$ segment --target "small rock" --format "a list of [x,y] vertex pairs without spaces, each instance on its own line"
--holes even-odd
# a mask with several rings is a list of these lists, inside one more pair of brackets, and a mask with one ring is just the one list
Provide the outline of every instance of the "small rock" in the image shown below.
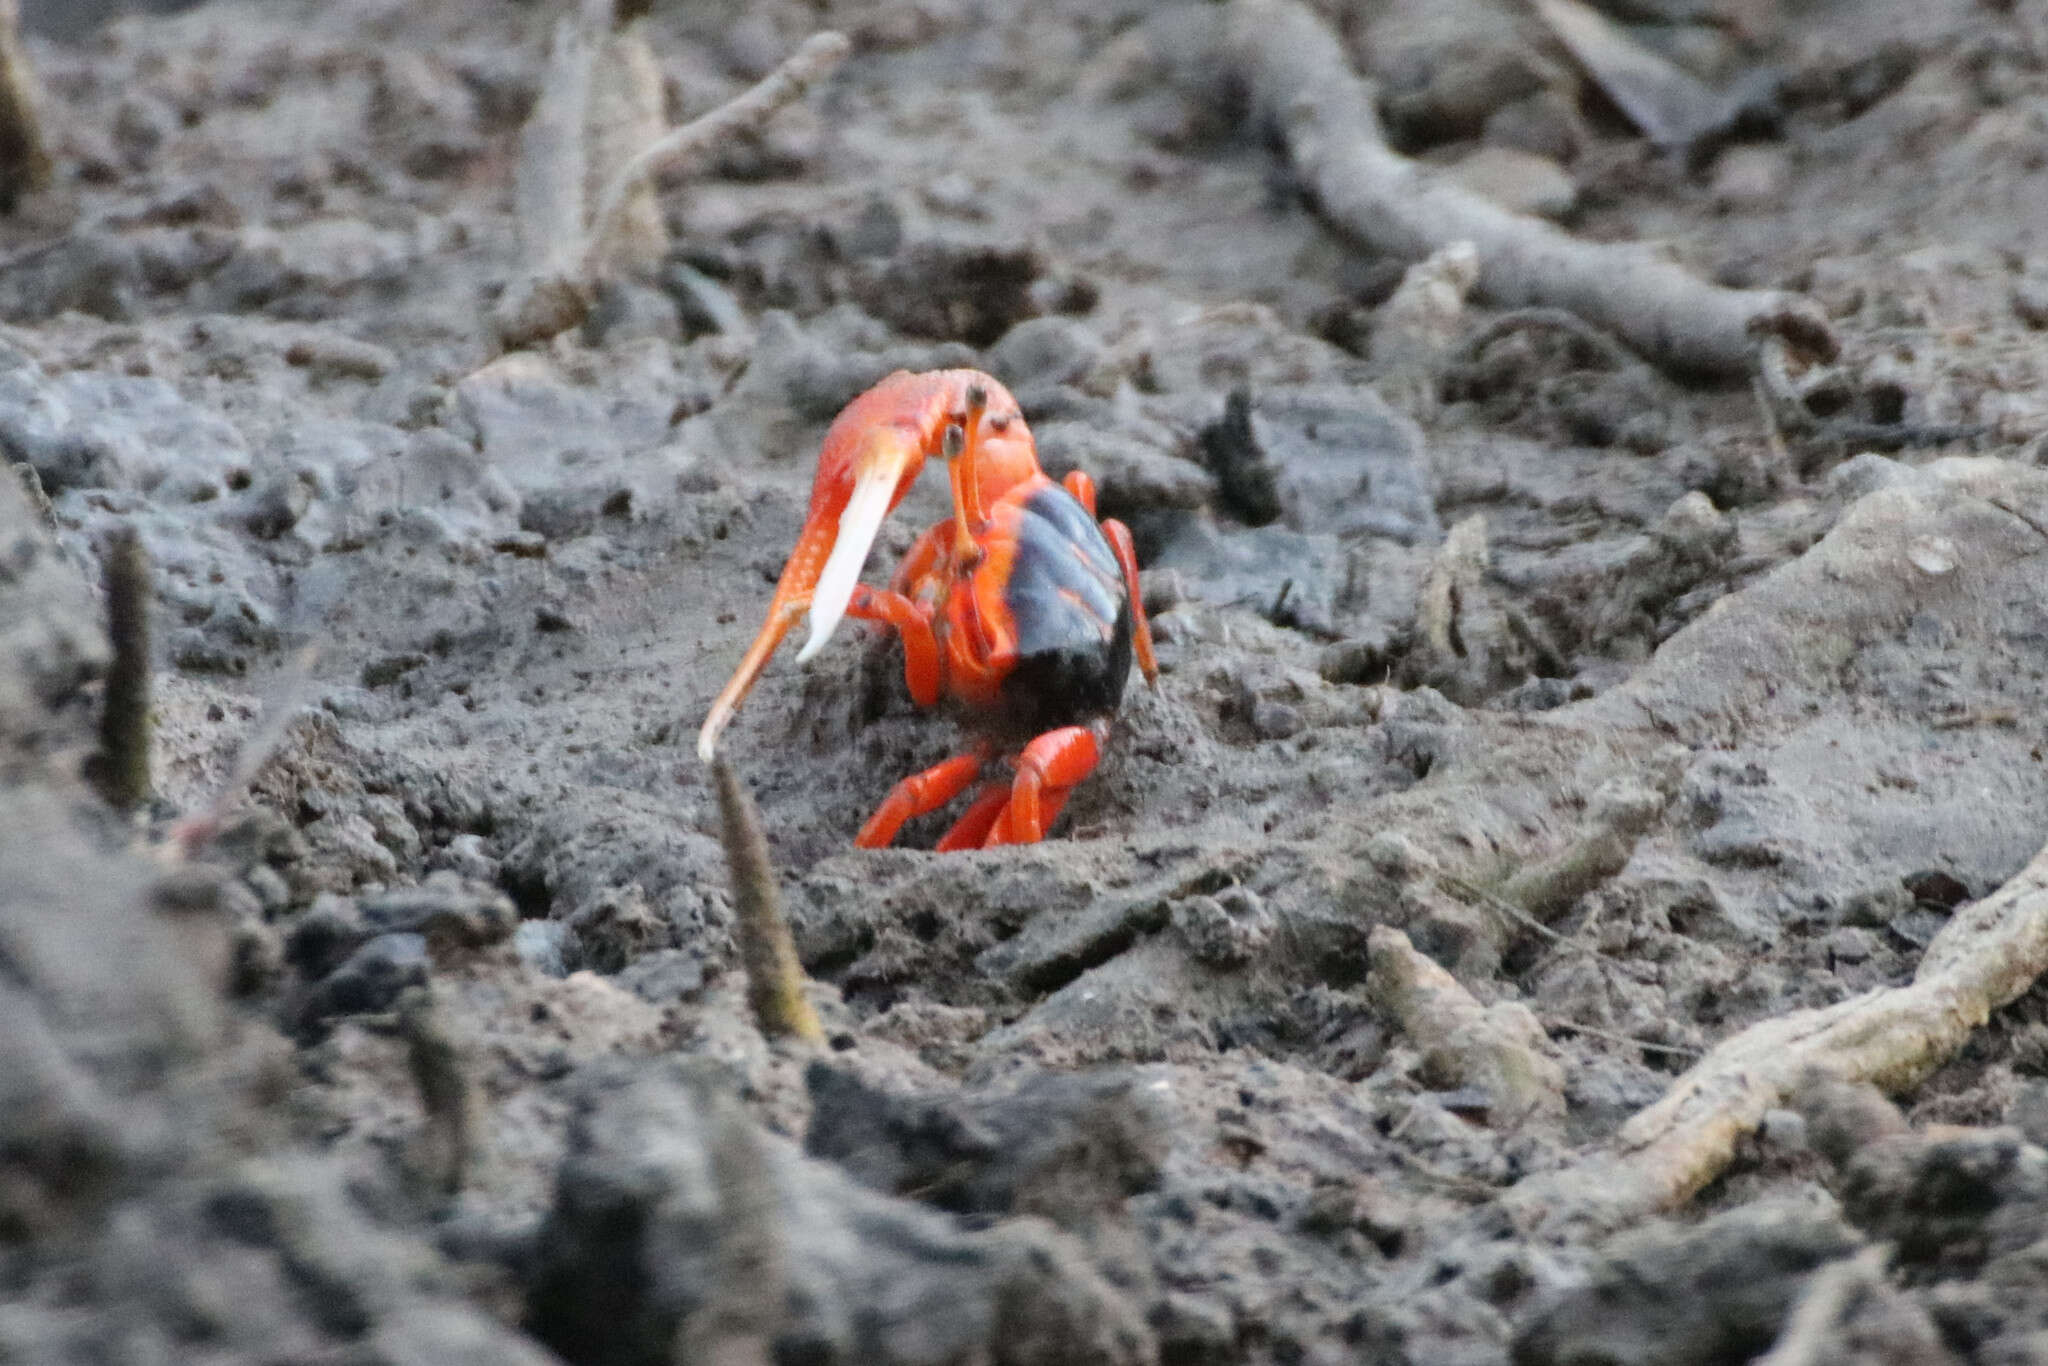
[[836,232],[839,249],[850,257],[886,257],[898,250],[903,242],[903,223],[901,213],[890,199],[876,194],[868,199],[850,222]]
[[2037,1078],[2024,1082],[2018,1090],[2008,1110],[2008,1122],[2019,1130],[2028,1141],[2038,1146],[2048,1147],[2048,1082]]
[[1081,469],[1095,478],[1102,503],[1116,508],[1121,516],[1154,509],[1192,510],[1203,506],[1216,494],[1217,480],[1205,469],[1148,441],[1076,421],[1056,421],[1033,428],[1044,467],[1056,477],[1071,469]]
[[1898,461],[1874,452],[1862,452],[1830,470],[1823,481],[1829,495],[1847,500],[1853,500],[1910,478],[1913,472]]
[[240,511],[241,522],[251,534],[262,540],[275,540],[293,529],[311,506],[312,494],[311,482],[302,474],[290,471],[276,471],[243,498]]
[[1174,903],[1170,923],[1197,960],[1222,970],[1240,967],[1255,958],[1273,933],[1274,919],[1255,892],[1243,887],[1231,887],[1214,896],[1195,895]]
[[646,952],[667,945],[662,942],[672,935],[672,926],[652,907],[639,883],[605,888],[566,918],[566,923],[579,945],[581,965],[606,974],[619,972]]
[[553,978],[563,978],[569,974],[568,955],[570,939],[567,927],[557,920],[528,920],[520,923],[513,934],[512,943],[520,958],[536,971]]
[[377,688],[388,687],[410,672],[428,664],[428,656],[416,651],[406,651],[381,656],[366,663],[359,672],[359,680],[364,688]]
[[686,949],[664,949],[645,954],[621,970],[613,980],[619,988],[633,993],[653,1005],[667,1006],[697,997],[703,990],[706,980],[705,965],[701,953]]
[[1576,205],[1576,184],[1563,168],[1547,157],[1505,146],[1482,146],[1449,168],[1450,177],[1467,188],[1514,212],[1554,219],[1566,218]]
[[375,1013],[390,1009],[404,989],[427,984],[430,966],[425,937],[417,934],[384,934],[369,940],[330,974],[315,985],[301,1004],[298,1017],[301,1030],[314,1031],[336,1016]]
[[1956,568],[1959,557],[1958,547],[1948,538],[1940,536],[1921,536],[1915,538],[1908,544],[1906,554],[1910,562],[1923,573],[1931,577],[1945,576]]
[[407,817],[403,804],[393,797],[381,794],[365,796],[361,804],[362,813],[374,831],[378,842],[407,864],[416,863],[421,855],[422,843],[418,832]]
[[489,855],[484,837],[472,833],[458,834],[430,857],[428,864],[430,871],[449,871],[473,882],[490,886],[498,882],[502,865]]
[[[1384,85],[1383,109],[1398,143],[1433,144],[1476,133],[1497,110],[1560,82],[1552,66],[1525,41],[1512,23],[1489,22],[1479,14],[1449,10],[1454,19],[1448,24],[1417,23],[1413,39],[1372,44],[1371,69]],[[1395,25],[1403,33],[1408,25]]]
[[1987,1225],[2002,1207],[2027,1212],[2048,1196],[2048,1155],[2011,1129],[1978,1129],[1936,1137],[1922,1133],[1898,1134],[1863,1147],[1844,1169],[1842,1187],[1844,1210],[1873,1237],[1897,1242],[1901,1261],[1926,1263],[1954,1258],[1966,1263],[1982,1257]]
[[648,338],[673,343],[685,339],[680,307],[673,294],[627,280],[608,280],[601,284],[583,324],[582,339],[585,345],[595,348]]
[[1710,192],[1716,206],[1724,211],[1760,212],[1779,206],[1790,177],[1789,159],[1781,148],[1747,144],[1728,147],[1717,160],[1711,176]]
[[244,873],[244,881],[256,897],[261,908],[267,916],[275,917],[290,905],[291,895],[289,884],[277,870],[265,864],[257,864]]
[[388,884],[396,880],[398,867],[396,859],[377,837],[377,830],[361,813],[339,810],[305,826],[304,835],[310,846],[325,855],[326,873],[339,880],[329,886],[346,890],[351,884],[374,883]]
[[1285,739],[1300,733],[1305,723],[1299,709],[1287,703],[1271,699],[1260,698],[1254,701],[1250,715],[1253,731],[1263,740]]
[[323,330],[303,336],[289,345],[284,354],[287,364],[307,371],[314,379],[325,382],[347,379],[373,382],[382,378],[396,366],[396,356],[386,348],[336,332]]
[[1394,831],[1382,830],[1374,833],[1367,841],[1363,851],[1366,861],[1383,876],[1392,879],[1407,879],[1426,876],[1436,871],[1438,864],[1436,858],[1407,835]]
[[959,340],[976,347],[989,346],[1036,309],[1029,290],[1046,268],[1042,256],[1030,246],[960,245],[934,240],[912,244],[855,281],[854,296],[864,309],[910,335],[940,340]]
[[71,310],[109,321],[129,321],[138,314],[134,288],[141,275],[139,255],[133,244],[112,234],[85,228],[52,244],[12,257],[8,270],[0,274],[0,318],[19,324],[32,324]]
[[1837,964],[1853,965],[1867,961],[1876,953],[1877,941],[1872,931],[1860,927],[1846,926],[1831,932],[1825,941],[1826,952]]

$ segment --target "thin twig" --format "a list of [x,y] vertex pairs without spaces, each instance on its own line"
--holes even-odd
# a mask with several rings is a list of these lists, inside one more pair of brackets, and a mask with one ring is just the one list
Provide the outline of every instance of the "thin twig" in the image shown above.
[[1571,939],[1538,920],[1522,908],[1467,880],[1452,874],[1440,874],[1440,881],[1452,891],[1475,900],[1504,919],[1553,942],[1591,952],[1588,946],[1575,944]]
[[637,154],[613,175],[599,196],[588,227],[582,268],[586,278],[594,278],[602,263],[596,257],[616,227],[632,191],[652,176],[695,168],[732,139],[758,129],[783,108],[797,100],[836,69],[852,50],[846,35],[830,30],[814,34],[769,75],[734,99],[672,131]]
[[1547,1017],[1541,1019],[1546,1031],[1570,1031],[1618,1044],[1676,1056],[1695,1058],[1702,1056],[1705,1050],[1699,1048],[1661,1043],[1598,1028],[1567,1019]]

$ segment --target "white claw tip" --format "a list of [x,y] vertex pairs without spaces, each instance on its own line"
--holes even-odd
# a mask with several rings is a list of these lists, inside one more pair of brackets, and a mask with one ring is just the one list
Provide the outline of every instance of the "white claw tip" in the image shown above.
[[806,663],[823,648],[843,618],[872,545],[893,496],[898,469],[886,466],[861,474],[841,516],[833,546],[812,593],[809,612],[810,636],[796,657],[799,664]]

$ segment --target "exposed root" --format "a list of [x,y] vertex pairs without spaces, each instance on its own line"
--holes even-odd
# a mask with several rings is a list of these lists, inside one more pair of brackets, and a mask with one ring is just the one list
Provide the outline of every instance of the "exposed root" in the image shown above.
[[[1769,339],[1760,347],[1753,384],[1774,451],[1786,448],[1788,438],[1796,439],[1815,454],[1814,447],[1846,453],[1852,450],[1894,451],[1974,441],[1991,434],[1985,424],[1881,422],[1849,417],[1815,415],[1805,400],[1819,379],[1810,378],[1803,384],[1792,377],[1790,356],[1781,341]],[[1799,474],[1815,473],[1811,454]]]
[[2021,996],[2048,968],[2048,848],[2044,848],[2018,875],[1983,900],[1959,908],[1929,946],[1913,981],[1905,986],[1873,991],[1824,1009],[1804,1010],[1760,1023],[1721,1043],[1676,1082],[1659,1101],[1632,1117],[1619,1132],[1616,1148],[1545,1180],[1526,1183],[1508,1197],[1517,1211],[1540,1220],[1552,1209],[1590,1203],[1610,1225],[1682,1204],[1726,1170],[1742,1137],[1754,1131],[1767,1111],[1785,1105],[1810,1067],[1846,1081],[1868,1081],[1893,1092],[1907,1090],[1949,1059],[1993,1012]]
[[1297,0],[1232,0],[1228,41],[1257,109],[1276,126],[1327,222],[1376,252],[1417,260],[1455,241],[1470,240],[1478,250],[1480,297],[1496,306],[1558,306],[1611,333],[1663,368],[1738,377],[1751,370],[1759,336],[1777,335],[1806,351],[1832,356],[1838,345],[1822,313],[1808,298],[1780,291],[1727,289],[1708,284],[1642,246],[1582,242],[1540,220],[1513,213],[1392,151],[1380,131],[1370,85],[1350,67],[1340,38]]
[[1559,1064],[1540,1050],[1545,1035],[1535,1017],[1519,1002],[1483,1007],[1450,973],[1413,948],[1404,932],[1380,925],[1369,935],[1369,990],[1423,1053],[1423,1067],[1431,1081],[1448,1086],[1474,1086],[1489,1095],[1496,1115],[1513,1121],[1533,1113],[1557,1114],[1564,1109],[1564,1074]]
[[544,88],[523,136],[517,198],[526,273],[508,286],[493,315],[499,344],[508,350],[540,343],[582,322],[606,274],[659,256],[664,235],[652,198],[652,180],[661,173],[693,168],[730,140],[760,127],[837,68],[851,49],[844,34],[816,33],[764,80],[715,110],[649,141],[659,122],[649,123],[649,101],[633,93],[652,90],[652,108],[660,109],[660,85],[637,18],[593,1],[579,18],[563,20],[557,31]]
[[721,816],[721,833],[726,852],[734,900],[740,952],[748,975],[748,1000],[758,1027],[769,1038],[792,1037],[821,1046],[825,1041],[823,1029],[804,992],[804,976],[782,908],[764,834],[753,801],[725,758],[717,757],[712,765]]

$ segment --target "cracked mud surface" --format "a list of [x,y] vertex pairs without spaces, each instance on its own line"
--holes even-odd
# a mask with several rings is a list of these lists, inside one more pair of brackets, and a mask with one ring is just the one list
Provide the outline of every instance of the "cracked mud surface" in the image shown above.
[[[1331,4],[1403,147],[1436,164],[1512,148],[1504,194],[1547,202],[1585,237],[1653,239],[1707,278],[1807,292],[1843,333],[1844,359],[1801,383],[1810,430],[1772,433],[1749,387],[1700,388],[1560,329],[1455,317],[1449,351],[1417,361],[1385,315],[1403,263],[1358,255],[1325,230],[1203,53],[1212,5],[893,3],[658,5],[649,29],[679,119],[728,99],[822,23],[846,29],[857,54],[825,90],[663,197],[675,245],[659,273],[609,288],[585,330],[493,361],[487,312],[515,264],[509,173],[553,15],[498,2],[219,4],[32,43],[64,185],[0,227],[0,446],[38,492],[0,488],[0,1355],[25,1361],[1719,1362],[1765,1352],[1820,1267],[1849,1278],[1828,1360],[2023,1362],[2048,1343],[2048,994],[2024,995],[1909,1095],[1813,1082],[1685,1209],[1615,1229],[1519,1219],[1503,1196],[1599,1147],[1712,1044],[1755,1022],[1903,981],[1953,909],[2011,878],[2048,838],[2048,361],[2047,11],[2037,4],[1630,5],[1641,37],[1722,84],[1773,70],[1775,124],[1690,166],[1640,140],[1518,7]],[[871,853],[850,838],[897,778],[954,751],[962,731],[909,705],[893,648],[848,629],[808,669],[779,658],[724,740],[758,803],[830,1050],[768,1046],[747,1018],[713,791],[691,736],[752,634],[798,526],[824,424],[892,368],[984,367],[1018,394],[1049,469],[1088,468],[1138,539],[1164,676],[1128,692],[1107,760],[1042,846],[934,856],[941,815]],[[130,830],[80,786],[106,654],[91,584],[119,526],[135,528],[157,566],[157,806]],[[206,803],[304,645],[319,647],[290,737],[200,865],[167,872],[138,849]],[[1451,974],[1520,1054],[1414,1035],[1387,968],[1391,931]],[[945,511],[932,477],[883,530],[876,566]],[[1894,1248],[1875,1274],[1847,1265],[1871,1241]]]

